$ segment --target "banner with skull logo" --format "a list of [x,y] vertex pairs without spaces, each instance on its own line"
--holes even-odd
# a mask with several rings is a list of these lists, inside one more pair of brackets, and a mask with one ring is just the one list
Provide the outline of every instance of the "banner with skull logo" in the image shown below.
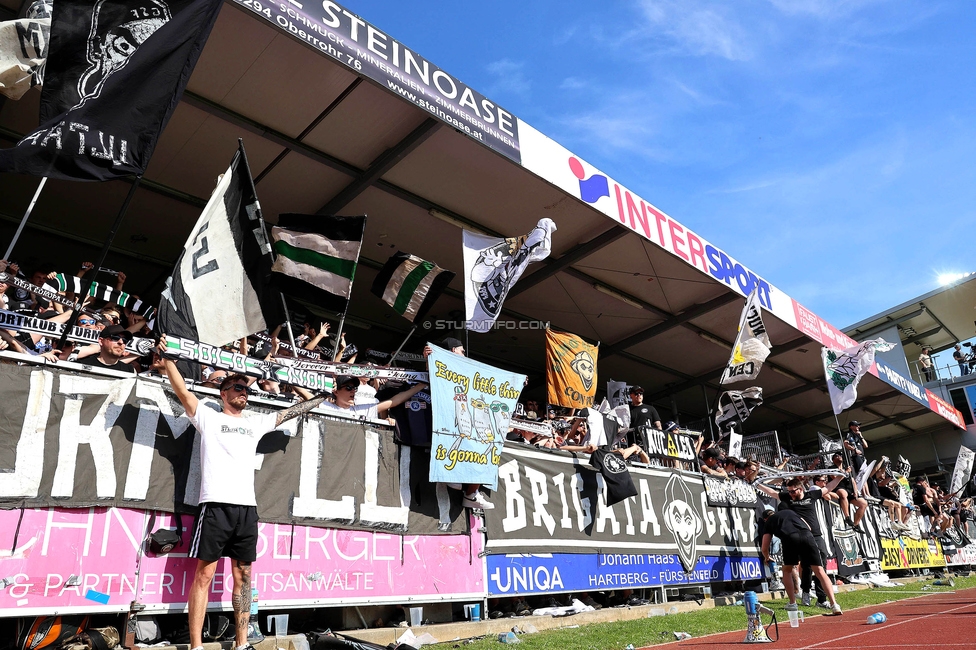
[[598,346],[587,343],[575,335],[546,329],[548,403],[571,408],[588,408],[593,406],[597,383],[597,370]]

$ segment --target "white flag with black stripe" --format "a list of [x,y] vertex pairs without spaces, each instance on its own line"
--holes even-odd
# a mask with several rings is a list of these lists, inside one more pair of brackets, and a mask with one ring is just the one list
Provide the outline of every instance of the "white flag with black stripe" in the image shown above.
[[418,257],[398,251],[387,262],[378,274],[372,286],[372,293],[380,298],[402,316],[411,322],[424,317],[437,299],[455,276],[454,272],[448,271]]
[[229,168],[220,178],[217,186],[192,230],[160,301],[158,319],[160,332],[219,346],[235,341],[259,331],[272,328],[284,321],[280,294],[271,284],[272,255],[242,143]]
[[277,256],[273,267],[279,287],[286,294],[305,298],[322,308],[340,313],[345,312],[351,292],[362,243],[366,220],[365,216],[339,216],[280,214],[277,226],[272,229],[273,246]]
[[770,352],[771,344],[762,319],[761,308],[758,298],[758,290],[753,290],[748,297],[740,318],[738,332],[730,359],[720,379],[721,385],[741,381],[752,381],[757,378],[764,362]]

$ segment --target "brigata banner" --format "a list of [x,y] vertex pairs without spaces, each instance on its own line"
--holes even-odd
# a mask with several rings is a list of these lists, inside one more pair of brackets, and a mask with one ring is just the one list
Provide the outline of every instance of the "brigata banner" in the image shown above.
[[[59,369],[5,365],[0,384],[0,508],[59,506],[72,507],[109,506],[192,512],[198,504],[200,476],[198,436],[166,383],[141,378],[113,379]],[[314,415],[290,421],[261,440],[254,461],[259,514],[262,521],[416,534],[461,533],[467,528],[458,496],[427,482],[428,454],[417,448],[398,448],[390,428]],[[202,408],[219,408],[219,401],[201,393]],[[274,409],[251,406],[249,411],[268,412]]]
[[319,3],[269,2],[258,0],[233,0],[237,4],[258,15],[284,32],[334,60],[355,73],[367,77],[388,91],[415,105],[464,134],[517,162],[521,160],[517,120],[512,114],[387,34],[335,2],[328,0]]
[[479,484],[495,489],[498,477],[498,466],[511,419],[526,379],[525,375],[504,371],[445,350],[429,343],[433,351],[429,357],[430,379],[433,414],[433,436],[429,478],[432,482]]
[[606,486],[602,476],[584,460],[563,452],[544,452],[530,448],[507,446],[504,451],[499,472],[499,489],[490,496],[495,508],[486,511],[488,534],[487,551],[492,554],[519,553],[657,553],[676,554],[684,571],[695,571],[702,556],[757,557],[755,513],[752,509],[708,506],[700,474],[660,468],[630,467],[630,473],[639,493],[609,508],[606,504]]
[[544,594],[686,585],[745,580],[762,580],[764,576],[761,559],[757,557],[701,555],[693,571],[685,571],[678,555],[671,553],[644,554],[600,553],[586,554],[557,553],[537,555],[491,555],[487,557],[488,596],[508,596],[530,594]]
[[[126,612],[135,600],[152,612],[184,611],[197,560],[187,558],[193,518],[183,517],[183,543],[170,553],[160,556],[139,553],[147,532],[177,528],[171,515],[151,516],[148,512],[126,508],[42,509],[0,510],[0,574],[10,582],[0,592],[0,616],[27,616],[66,613]],[[484,595],[479,535],[402,536],[382,533],[263,522],[258,527],[257,556],[252,572],[253,585],[258,589],[262,608],[289,608],[406,602],[409,598],[422,601],[455,600],[480,600]],[[218,563],[209,599],[211,606],[231,611],[233,582],[230,561],[226,557]]]

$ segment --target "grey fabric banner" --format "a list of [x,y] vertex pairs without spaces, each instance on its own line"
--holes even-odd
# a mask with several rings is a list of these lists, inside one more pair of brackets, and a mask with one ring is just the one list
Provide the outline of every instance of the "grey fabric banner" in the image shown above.
[[[0,369],[0,487],[0,508],[31,507],[124,507],[168,511],[193,512],[198,504],[200,474],[198,438],[167,383],[145,379],[116,379],[57,369],[1,364]],[[464,533],[468,527],[458,493],[428,483],[429,452],[422,448],[399,448],[391,428],[312,414],[302,420],[291,420],[261,440],[255,460],[255,487],[261,521],[424,535]],[[219,408],[219,398],[200,394],[202,407]],[[249,410],[266,412],[273,409],[253,406]]]

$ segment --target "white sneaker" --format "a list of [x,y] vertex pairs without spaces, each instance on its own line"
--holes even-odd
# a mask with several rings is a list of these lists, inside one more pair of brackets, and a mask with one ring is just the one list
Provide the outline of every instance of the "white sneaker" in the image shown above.
[[839,603],[835,603],[832,608],[831,614],[829,615],[842,615],[843,613]]
[[486,510],[493,509],[495,506],[490,502],[487,499],[480,491],[476,491],[471,495],[467,495],[463,498],[462,503],[463,506],[469,508]]
[[806,607],[811,605],[812,599],[812,594],[809,592],[803,592],[801,598],[801,604]]

